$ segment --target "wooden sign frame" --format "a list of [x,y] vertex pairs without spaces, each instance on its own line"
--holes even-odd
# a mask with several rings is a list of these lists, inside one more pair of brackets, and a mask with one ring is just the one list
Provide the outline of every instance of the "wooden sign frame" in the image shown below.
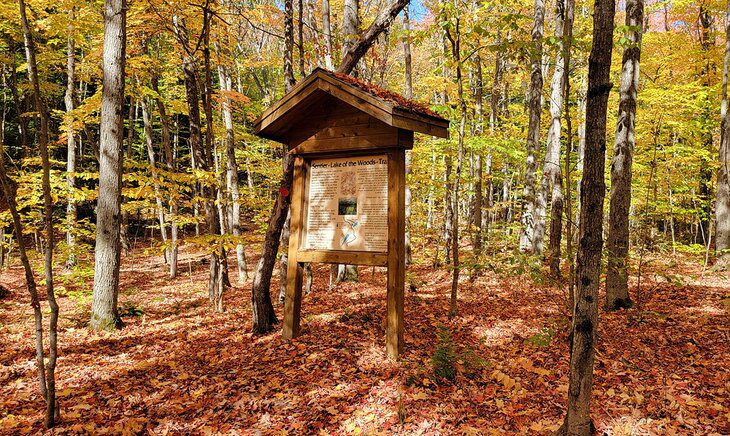
[[[386,351],[389,356],[397,358],[403,350],[403,318],[405,274],[405,152],[403,148],[394,147],[367,151],[301,155],[294,155],[294,175],[291,196],[291,213],[284,320],[282,335],[287,339],[296,338],[300,332],[303,268],[303,263],[310,262],[381,266],[387,267]],[[371,155],[386,155],[388,163],[388,232],[386,252],[327,250],[301,250],[304,223],[307,187],[312,159],[327,157],[362,157]]]
[[[396,94],[351,77],[316,68],[312,73],[297,84],[258,118],[254,124],[254,133],[259,136],[285,144],[295,162],[291,195],[291,214],[284,316],[283,336],[289,340],[299,335],[301,318],[303,262],[382,266],[387,267],[387,299],[386,346],[388,355],[397,358],[403,350],[403,312],[405,277],[405,152],[413,147],[414,132],[448,139],[449,121],[432,112],[427,108]],[[314,250],[302,250],[305,223],[307,187],[312,160],[324,158],[349,158],[387,155],[388,166],[387,217],[388,233],[386,251]],[[384,242],[371,240],[363,247],[380,249]]]

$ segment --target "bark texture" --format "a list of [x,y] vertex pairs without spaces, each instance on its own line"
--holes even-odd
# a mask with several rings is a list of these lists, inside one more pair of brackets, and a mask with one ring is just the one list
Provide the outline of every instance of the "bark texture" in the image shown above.
[[593,379],[594,348],[598,323],[598,293],[603,242],[603,210],[605,190],[604,172],[605,168],[606,126],[607,102],[612,85],[609,81],[613,40],[615,0],[596,0],[594,4],[593,26],[593,44],[589,58],[588,86],[586,110],[586,143],[584,168],[581,183],[581,200],[579,238],[576,267],[576,298],[573,318],[567,413],[561,432],[570,435],[591,435],[594,429],[590,414],[590,401]]
[[[248,279],[247,267],[244,246],[240,239],[241,234],[240,209],[240,198],[238,172],[238,166],[235,154],[235,134],[232,114],[231,109],[231,100],[228,96],[224,96],[222,100],[222,112],[226,134],[225,144],[226,154],[226,169],[227,201],[229,205],[229,223],[231,232],[236,241],[236,252],[238,276],[239,284]],[[223,91],[232,92],[232,81],[229,66],[219,66],[219,80]]]
[[74,266],[76,262],[75,247],[75,228],[77,217],[77,212],[76,203],[74,198],[75,186],[76,156],[76,149],[72,113],[74,109],[75,77],[75,55],[74,30],[73,26],[74,20],[74,12],[72,8],[69,14],[67,48],[67,86],[64,98],[66,113],[67,159],[67,173],[66,178],[68,191],[66,213],[66,240],[68,253],[67,262],[68,267]]
[[560,246],[562,231],[563,195],[560,161],[561,147],[561,122],[563,102],[563,92],[566,77],[564,73],[567,67],[564,47],[566,43],[563,37],[565,16],[565,0],[556,0],[554,36],[558,42],[555,58],[555,69],[551,80],[549,105],[550,119],[542,177],[536,198],[535,222],[533,248],[534,253],[540,256],[543,252],[543,244],[546,225],[546,212],[548,196],[551,196],[550,262],[551,274],[555,277],[559,276]]
[[124,106],[126,31],[126,0],[106,0],[104,9],[103,78],[100,131],[99,190],[97,205],[97,223],[93,295],[90,328],[100,330],[111,330],[121,323],[117,309],[120,257],[120,238],[122,171],[124,122],[123,110]]
[[728,113],[728,70],[730,62],[730,1],[728,1],[725,19],[726,38],[724,64],[722,90],[721,125],[721,138],[719,152],[719,164],[717,176],[717,187],[715,213],[716,217],[716,247],[718,263],[725,265],[730,265],[730,117]]
[[282,229],[287,218],[291,199],[290,195],[293,178],[293,169],[294,159],[285,153],[283,165],[283,176],[280,184],[281,188],[273,207],[265,236],[262,254],[255,271],[252,286],[253,331],[257,333],[265,333],[272,330],[277,321],[270,295],[270,282],[279,247]]
[[330,4],[329,0],[322,0],[322,21],[323,31],[325,43],[324,53],[325,57],[325,67],[328,71],[333,69],[332,52],[332,39],[330,17]]
[[[41,93],[36,60],[34,41],[26,14],[26,8],[24,0],[19,0],[20,13],[23,30],[25,51],[29,78],[33,89],[35,107],[40,119],[40,130],[38,139],[42,164],[42,185],[44,208],[44,227],[46,243],[44,259],[46,298],[50,308],[49,327],[49,349],[48,360],[45,370],[45,392],[41,383],[41,389],[46,401],[46,408],[45,425],[47,429],[55,425],[59,411],[56,398],[55,381],[55,370],[57,358],[57,327],[59,312],[59,307],[55,299],[53,267],[54,235],[53,212],[53,199],[51,194],[50,173],[49,139],[48,134],[49,115]],[[36,317],[37,340],[40,344],[41,360],[38,364],[43,365],[42,352],[42,333],[37,330],[42,328],[40,316]],[[18,238],[22,238],[22,228],[16,227],[18,231]],[[10,204],[10,199],[6,194],[6,199]],[[2,176],[6,176],[4,170]]]
[[[358,62],[366,53],[381,33],[388,29],[395,18],[409,2],[409,0],[394,0],[385,8],[380,12],[373,22],[360,36],[357,40],[350,45],[347,45],[348,49],[344,51],[342,61],[337,70],[338,72],[348,74],[353,71]],[[343,30],[348,35],[348,29],[346,26]],[[346,0],[352,2],[357,4],[357,0]],[[344,13],[348,13],[347,6]],[[345,22],[345,26],[349,25]]]
[[293,66],[293,50],[294,40],[293,17],[293,0],[285,0],[284,3],[285,10],[284,25],[284,68],[285,88],[287,92],[293,87],[296,82],[294,77]]
[[613,310],[631,307],[632,303],[628,291],[629,235],[629,215],[631,200],[632,166],[635,141],[635,124],[641,48],[643,13],[643,0],[627,0],[625,25],[630,29],[626,34],[629,44],[623,53],[618,117],[614,145],[614,153],[611,170],[610,210],[608,236],[606,243],[607,257],[605,310]]
[[523,189],[521,225],[522,225],[519,241],[520,250],[527,253],[534,253],[535,190],[537,165],[537,161],[540,149],[539,145],[542,91],[543,83],[542,68],[542,45],[544,26],[545,4],[544,0],[534,0],[534,18],[532,32],[531,63],[531,78],[528,93],[529,119],[526,147],[525,176],[525,184]]

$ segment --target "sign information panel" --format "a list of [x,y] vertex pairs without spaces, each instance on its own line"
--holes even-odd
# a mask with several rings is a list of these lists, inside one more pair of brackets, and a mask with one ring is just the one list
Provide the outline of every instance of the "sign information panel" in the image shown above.
[[388,159],[386,155],[358,157],[342,158],[312,159],[310,167],[306,211],[305,232],[301,248],[305,250],[332,250],[388,252]]

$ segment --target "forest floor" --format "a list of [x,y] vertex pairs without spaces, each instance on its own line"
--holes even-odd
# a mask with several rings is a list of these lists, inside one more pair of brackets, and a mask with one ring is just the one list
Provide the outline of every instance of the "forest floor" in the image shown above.
[[[564,291],[523,274],[498,274],[492,270],[471,281],[466,273],[460,285],[458,317],[448,318],[450,272],[419,264],[409,268],[408,277],[417,289],[405,291],[405,351],[400,362],[387,359],[384,346],[385,270],[361,267],[359,283],[346,283],[328,291],[329,268],[315,265],[312,291],[303,301],[301,338],[283,341],[278,330],[263,336],[251,334],[250,283],[230,289],[225,297],[226,313],[212,313],[207,300],[207,267],[201,254],[182,251],[179,278],[170,281],[160,257],[137,250],[123,260],[119,301],[126,327],[111,333],[91,332],[84,327],[89,317],[91,272],[58,278],[60,311],[57,386],[63,417],[55,433],[169,434],[210,433],[311,434],[315,433],[434,434],[548,433],[557,429],[564,415],[568,380],[568,321],[563,305]],[[641,307],[612,313],[601,312],[597,340],[592,410],[598,430],[610,434],[730,434],[730,401],[730,280],[727,273],[713,272],[688,258],[664,256],[652,259],[643,275],[641,292],[632,294]],[[13,292],[0,300],[0,434],[22,434],[42,431],[43,401],[39,394],[35,367],[32,313],[19,266],[0,273],[0,281]],[[456,380],[449,382],[434,376],[432,358],[437,347],[455,349]],[[438,342],[444,331],[452,332],[453,340]],[[251,266],[257,259],[253,250],[248,254]]]

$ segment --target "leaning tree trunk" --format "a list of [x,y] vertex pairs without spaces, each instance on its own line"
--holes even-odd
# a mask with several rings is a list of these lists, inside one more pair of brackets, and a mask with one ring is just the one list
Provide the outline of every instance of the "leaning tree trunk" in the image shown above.
[[67,160],[67,174],[66,178],[68,191],[66,213],[66,239],[68,254],[66,265],[70,268],[76,264],[75,241],[75,228],[77,217],[77,211],[75,198],[76,146],[73,125],[74,96],[75,88],[75,46],[73,36],[74,9],[72,8],[69,13],[68,37],[67,42],[67,86],[64,101],[66,110]]
[[122,109],[124,104],[126,33],[126,14],[127,8],[125,0],[105,0],[104,16],[105,22],[103,52],[103,83],[100,126],[99,191],[97,206],[97,222],[93,295],[90,328],[100,330],[111,330],[121,323],[117,309],[120,259],[120,228],[124,121]]
[[[39,144],[42,167],[42,187],[44,203],[44,222],[46,243],[45,256],[45,265],[46,296],[51,312],[49,322],[49,353],[45,376],[45,397],[47,405],[46,410],[45,425],[47,429],[55,425],[59,411],[56,399],[55,382],[55,370],[57,358],[57,327],[59,308],[55,298],[53,276],[54,225],[53,224],[53,201],[51,193],[50,174],[50,165],[48,129],[48,114],[46,106],[41,94],[35,52],[35,47],[26,14],[26,8],[24,0],[19,0],[21,21],[23,29],[28,74],[33,90],[35,108],[39,115],[40,121]],[[18,231],[18,239],[22,238],[22,233]],[[42,336],[37,336],[37,340],[40,340],[42,346]],[[36,318],[36,327],[43,327],[38,325],[38,318]],[[22,230],[18,226],[15,230]],[[10,199],[6,197],[10,204]],[[2,175],[5,176],[5,170]]]
[[596,0],[594,6],[593,44],[589,59],[588,84],[586,111],[586,139],[585,160],[581,188],[581,202],[579,236],[576,271],[576,295],[572,328],[567,413],[561,432],[570,435],[591,435],[594,428],[590,415],[590,401],[593,379],[593,366],[598,318],[598,293],[603,242],[603,208],[605,192],[604,172],[605,168],[606,122],[608,97],[612,85],[609,81],[613,40],[615,0]]
[[606,281],[606,295],[605,310],[614,310],[631,307],[632,303],[628,291],[629,229],[629,215],[631,200],[632,166],[635,137],[635,124],[641,48],[643,13],[643,0],[627,0],[625,24],[629,30],[626,37],[629,42],[623,54],[623,64],[621,76],[619,110],[614,145],[614,153],[611,170],[610,210],[608,236],[606,243],[607,258]]
[[531,64],[531,79],[528,92],[529,116],[528,130],[526,146],[525,175],[525,184],[523,190],[521,228],[519,243],[520,250],[529,253],[534,253],[535,182],[536,182],[537,161],[539,153],[539,146],[542,88],[543,83],[542,70],[542,45],[545,9],[545,0],[534,0],[534,19],[532,31]]
[[726,40],[722,88],[721,127],[721,138],[719,152],[719,164],[717,178],[716,207],[716,247],[718,263],[725,265],[730,265],[730,116],[728,112],[728,98],[727,94],[728,80],[728,71],[730,60],[730,1],[728,1],[726,16]]
[[[359,61],[366,53],[379,36],[382,33],[388,29],[395,18],[400,12],[409,2],[409,0],[392,0],[378,15],[369,27],[352,43],[347,43],[348,50],[343,50],[342,62],[336,71],[341,73],[350,74],[353,70]],[[349,20],[356,19],[356,15],[352,16],[352,5],[349,12],[346,5],[345,14],[350,14]],[[355,13],[357,15],[357,0],[346,0],[346,3],[354,3]],[[351,24],[346,22],[343,30],[347,36]],[[357,30],[358,25],[356,24],[353,29]]]
[[543,251],[543,243],[546,224],[546,209],[549,192],[552,189],[551,208],[550,255],[551,275],[559,278],[560,246],[562,231],[562,216],[563,202],[562,179],[560,163],[561,145],[561,122],[565,76],[564,72],[567,67],[564,46],[567,42],[563,39],[565,15],[565,0],[557,0],[556,5],[554,37],[558,40],[555,61],[555,70],[551,81],[550,114],[551,118],[546,147],[546,153],[543,168],[543,174],[536,198],[535,223],[534,231],[533,250],[535,254],[541,255]]
[[5,201],[11,214],[15,231],[20,259],[24,269],[26,285],[30,299],[30,304],[33,309],[34,319],[35,341],[35,353],[37,373],[40,393],[44,399],[48,399],[48,387],[44,362],[43,325],[43,313],[41,307],[34,275],[27,253],[22,222],[18,212],[15,197],[17,188],[7,175],[4,163],[4,151],[0,137],[0,183]]
[[257,333],[265,333],[271,331],[277,320],[271,300],[270,291],[270,284],[272,272],[275,264],[283,226],[288,214],[291,199],[290,195],[293,177],[293,168],[294,160],[287,152],[283,159],[283,174],[278,195],[271,213],[264,241],[262,254],[255,271],[252,286],[252,293],[253,331]]

